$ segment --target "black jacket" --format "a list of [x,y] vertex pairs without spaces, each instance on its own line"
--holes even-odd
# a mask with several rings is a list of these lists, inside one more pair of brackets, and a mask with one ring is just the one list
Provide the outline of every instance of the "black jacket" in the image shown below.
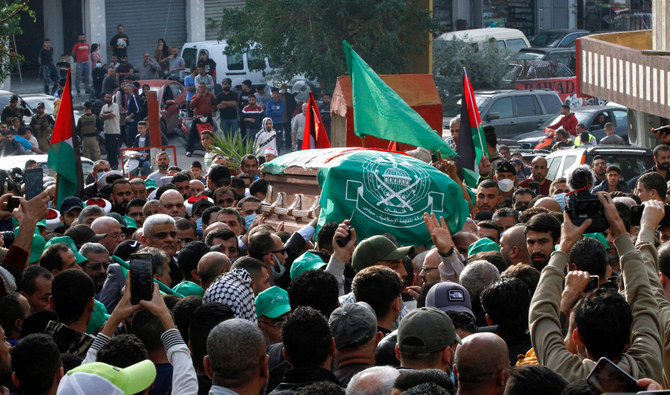
[[335,376],[331,371],[321,368],[316,367],[314,368],[290,368],[285,371],[282,381],[270,394],[277,395],[297,394],[298,390],[301,388],[316,382],[327,381],[340,385],[340,384]]

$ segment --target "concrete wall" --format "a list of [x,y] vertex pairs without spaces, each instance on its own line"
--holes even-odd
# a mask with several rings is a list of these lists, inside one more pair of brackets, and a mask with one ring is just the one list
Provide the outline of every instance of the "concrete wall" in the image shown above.
[[187,41],[191,42],[196,41],[202,41],[206,39],[206,34],[205,5],[204,0],[191,0],[186,2],[186,21]]
[[54,60],[56,63],[64,51],[63,42],[63,16],[62,1],[44,1],[43,5],[44,9],[44,26],[45,38],[50,38],[52,46],[54,49]]
[[100,54],[103,59],[107,59],[108,39],[106,36],[106,27],[105,0],[84,0],[84,27],[87,34],[88,43],[98,43],[100,47]]

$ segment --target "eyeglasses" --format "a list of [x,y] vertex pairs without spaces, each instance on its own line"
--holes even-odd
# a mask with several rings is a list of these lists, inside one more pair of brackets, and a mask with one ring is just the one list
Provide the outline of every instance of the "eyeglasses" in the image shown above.
[[432,270],[437,270],[438,268],[439,267],[434,267],[422,266],[421,269],[423,271],[427,271],[425,272]]
[[279,254],[285,254],[286,252],[286,248],[281,248],[283,249],[268,252],[268,253]]
[[283,324],[285,320],[271,321],[266,321],[260,320],[257,322],[277,328],[280,328]]
[[85,265],[86,269],[95,271],[100,270],[101,266],[104,267],[104,268],[106,271],[110,264],[109,260],[108,262],[95,264],[96,265]]
[[105,237],[110,237],[116,239],[121,239],[125,237],[125,235],[118,233],[110,233],[105,235],[107,236]]

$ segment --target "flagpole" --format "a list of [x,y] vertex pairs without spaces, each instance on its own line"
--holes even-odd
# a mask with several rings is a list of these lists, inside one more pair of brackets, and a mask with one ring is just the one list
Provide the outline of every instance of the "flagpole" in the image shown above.
[[[75,122],[73,104],[71,99],[71,104],[70,108],[72,121],[72,141],[74,154],[75,166],[77,181],[77,195],[81,197],[83,190],[84,179],[83,178],[83,171],[81,163],[81,155],[79,141],[79,137],[77,133]],[[70,73],[68,70],[68,77]]]
[[[477,123],[476,127],[478,131],[479,136],[480,146],[482,150],[482,154],[487,157],[488,157],[488,150],[484,148],[482,139],[481,138],[481,133],[480,126],[481,124],[477,122],[476,115],[477,115],[475,112],[475,122]],[[468,98],[472,104],[475,102],[474,94],[474,90],[470,89],[468,93],[470,95]],[[471,86],[471,84],[467,75],[466,67],[464,65],[463,69],[465,77],[467,80],[469,85]]]

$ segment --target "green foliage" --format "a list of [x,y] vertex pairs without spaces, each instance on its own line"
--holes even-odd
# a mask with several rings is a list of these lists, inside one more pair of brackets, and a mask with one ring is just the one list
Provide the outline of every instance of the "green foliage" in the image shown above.
[[[338,76],[345,75],[347,69],[341,41],[346,40],[370,65],[379,74],[401,72],[410,60],[406,54],[416,49],[413,38],[421,34],[428,34],[437,28],[428,11],[417,7],[414,1],[394,0],[247,0],[244,7],[224,9],[220,24],[220,39],[227,38],[229,53],[239,53],[250,49],[255,44],[255,50],[282,67],[279,78],[287,81],[297,75],[303,75],[309,79],[315,80],[328,91],[332,91]],[[217,20],[210,20],[210,26],[218,25]]]
[[242,157],[248,154],[257,154],[253,147],[253,140],[245,137],[241,137],[239,133],[232,133],[232,136],[216,133],[214,140],[214,144],[204,148],[211,148],[212,152],[219,154],[227,158],[228,167],[234,169],[240,168]]
[[485,45],[481,48],[464,41],[455,39],[451,40],[443,40],[435,39],[433,43],[433,76],[444,104],[450,102],[450,97],[462,94],[463,86],[463,67],[466,67],[468,75],[474,90],[499,89],[503,86],[502,78],[505,72],[506,56],[500,54],[497,49],[489,45]]
[[18,63],[23,60],[22,56],[16,53],[13,47],[12,35],[21,35],[23,32],[20,26],[21,13],[27,13],[28,17],[35,20],[35,13],[27,7],[30,0],[0,0],[0,82],[5,80]]

